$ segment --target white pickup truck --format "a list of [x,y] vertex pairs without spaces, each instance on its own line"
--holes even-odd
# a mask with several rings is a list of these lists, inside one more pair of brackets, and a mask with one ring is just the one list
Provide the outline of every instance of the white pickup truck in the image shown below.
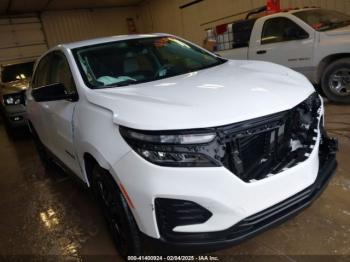
[[[350,103],[350,16],[334,11],[317,8],[305,8],[303,9],[295,9],[236,22],[229,26],[229,30],[225,33],[227,38],[222,38],[218,45],[218,54],[229,59],[238,59],[261,60],[277,63],[291,68],[307,76],[313,83],[321,86],[324,93],[331,101],[345,103]],[[222,39],[227,39],[223,45]]]

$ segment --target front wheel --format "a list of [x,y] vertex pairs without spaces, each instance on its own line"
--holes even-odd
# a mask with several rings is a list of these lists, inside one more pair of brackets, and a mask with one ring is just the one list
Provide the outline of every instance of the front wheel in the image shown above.
[[130,255],[141,255],[141,239],[139,230],[131,212],[129,208],[126,200],[112,176],[105,170],[97,165],[94,166],[92,173],[92,189],[99,203],[102,208],[108,225],[111,232],[119,254],[124,258]]
[[339,103],[350,103],[350,61],[349,57],[344,59],[341,59],[334,62],[329,65],[324,72],[322,79],[322,88],[325,94],[331,101]]

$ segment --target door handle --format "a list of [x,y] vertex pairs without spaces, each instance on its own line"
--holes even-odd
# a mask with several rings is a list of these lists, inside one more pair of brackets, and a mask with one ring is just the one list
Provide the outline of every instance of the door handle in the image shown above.
[[265,50],[260,50],[258,51],[257,52],[258,55],[266,54],[268,52]]

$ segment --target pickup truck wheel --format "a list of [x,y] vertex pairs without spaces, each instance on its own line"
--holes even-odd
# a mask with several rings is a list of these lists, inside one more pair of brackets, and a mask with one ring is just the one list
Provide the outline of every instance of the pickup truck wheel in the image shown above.
[[137,225],[129,208],[126,200],[112,176],[105,170],[97,165],[92,169],[92,189],[102,209],[119,254],[125,259],[128,255],[141,255],[141,237]]
[[350,103],[350,59],[346,58],[345,59],[341,59],[334,62],[329,65],[324,72],[322,79],[322,88],[324,92],[329,99],[334,102],[343,103]]

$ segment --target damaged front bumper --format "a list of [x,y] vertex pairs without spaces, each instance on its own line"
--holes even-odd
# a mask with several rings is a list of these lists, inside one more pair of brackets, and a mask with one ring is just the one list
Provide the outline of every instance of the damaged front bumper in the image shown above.
[[322,129],[322,137],[319,150],[319,170],[315,183],[298,193],[279,203],[260,212],[248,217],[226,230],[218,232],[200,233],[187,233],[179,234],[177,239],[168,240],[163,237],[159,239],[151,238],[145,235],[145,238],[156,246],[161,248],[162,252],[176,254],[180,253],[207,252],[231,246],[237,244],[289,219],[310,205],[322,192],[326,187],[331,178],[335,172],[337,166],[336,155],[338,148],[338,144],[337,140],[328,137],[325,131]]

